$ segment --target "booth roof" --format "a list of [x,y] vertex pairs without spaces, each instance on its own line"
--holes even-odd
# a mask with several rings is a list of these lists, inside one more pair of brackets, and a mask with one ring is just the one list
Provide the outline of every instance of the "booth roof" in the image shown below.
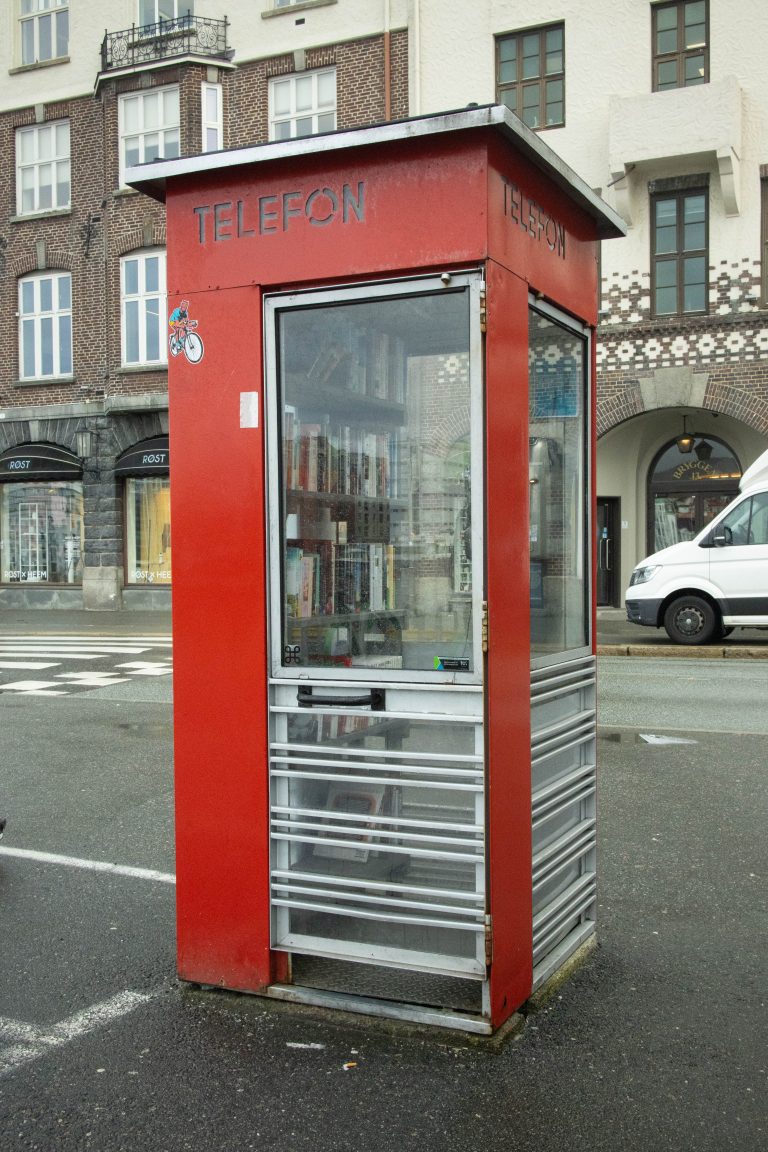
[[481,128],[490,128],[496,130],[570,196],[595,221],[598,238],[605,239],[626,235],[626,225],[622,218],[608,205],[535,133],[503,105],[486,105],[450,112],[390,122],[370,127],[336,131],[331,133],[190,156],[170,160],[158,159],[151,163],[127,168],[126,183],[160,201],[165,201],[167,183],[178,177],[270,161],[312,155]]

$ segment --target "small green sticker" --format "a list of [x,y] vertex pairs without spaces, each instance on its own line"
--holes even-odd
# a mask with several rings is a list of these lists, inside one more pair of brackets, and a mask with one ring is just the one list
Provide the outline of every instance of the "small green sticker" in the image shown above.
[[457,658],[445,658],[435,657],[434,662],[433,669],[437,671],[470,671],[470,663],[469,659]]

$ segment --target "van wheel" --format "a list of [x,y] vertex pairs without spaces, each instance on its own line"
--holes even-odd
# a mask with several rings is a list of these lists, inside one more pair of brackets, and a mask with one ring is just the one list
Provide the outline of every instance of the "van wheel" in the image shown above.
[[677,598],[670,603],[664,614],[664,627],[672,642],[688,645],[699,645],[707,643],[720,634],[721,625],[719,617],[712,605],[703,598],[693,595],[685,595]]

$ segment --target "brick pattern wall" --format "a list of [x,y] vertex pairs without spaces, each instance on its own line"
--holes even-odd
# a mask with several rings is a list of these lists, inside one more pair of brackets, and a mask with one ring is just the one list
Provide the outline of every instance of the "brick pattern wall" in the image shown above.
[[709,314],[696,316],[654,318],[651,314],[650,276],[636,271],[630,275],[603,280],[602,310],[597,347],[598,435],[644,411],[640,382],[653,376],[657,369],[685,368],[705,375],[705,406],[712,410],[733,416],[768,436],[768,313],[756,306],[760,290],[760,262],[746,258],[710,267]]

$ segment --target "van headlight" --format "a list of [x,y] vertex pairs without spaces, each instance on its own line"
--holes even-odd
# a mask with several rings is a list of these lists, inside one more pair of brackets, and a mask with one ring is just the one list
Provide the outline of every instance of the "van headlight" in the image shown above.
[[634,569],[630,581],[631,586],[647,582],[661,569],[662,565],[651,565],[647,566],[642,566]]

